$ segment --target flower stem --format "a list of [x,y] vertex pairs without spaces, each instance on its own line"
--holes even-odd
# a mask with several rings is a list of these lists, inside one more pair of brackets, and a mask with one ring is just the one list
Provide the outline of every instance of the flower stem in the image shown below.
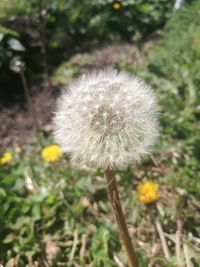
[[22,69],[20,72],[19,72],[23,87],[27,103],[29,111],[30,111],[33,121],[33,123],[36,133],[39,133],[39,127],[37,119],[36,111],[33,106],[32,103],[28,87],[26,78],[24,73]]
[[126,251],[129,261],[129,263],[130,267],[139,267],[137,263],[137,261],[135,253],[133,247],[128,231],[125,220],[120,201],[117,185],[114,173],[112,169],[108,168],[105,172],[108,184],[108,188],[109,196],[112,206],[114,213],[119,229],[120,235]]

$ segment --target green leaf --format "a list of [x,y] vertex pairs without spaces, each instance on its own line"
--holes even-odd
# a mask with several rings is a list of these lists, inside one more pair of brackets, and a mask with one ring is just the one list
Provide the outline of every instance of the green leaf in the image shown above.
[[5,238],[4,237],[3,243],[6,244],[10,243],[17,239],[17,235],[13,233],[8,234]]
[[36,221],[37,219],[38,221],[41,217],[41,213],[40,206],[38,205],[34,205],[32,209],[32,217],[31,218]]
[[18,32],[8,28],[1,26],[0,27],[0,33],[6,35],[7,34],[11,35],[15,37],[19,37],[19,33]]
[[20,43],[20,41],[14,38],[10,38],[8,41],[8,44],[12,50],[24,52],[22,51],[25,51],[25,47]]

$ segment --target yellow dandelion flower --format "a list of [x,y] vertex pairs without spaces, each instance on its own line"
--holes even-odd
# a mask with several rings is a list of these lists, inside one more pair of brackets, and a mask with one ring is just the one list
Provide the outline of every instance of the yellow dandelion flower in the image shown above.
[[41,155],[42,159],[48,162],[54,162],[59,160],[62,156],[62,152],[61,148],[57,145],[51,145],[46,147],[41,151]]
[[12,160],[13,157],[11,152],[5,152],[1,158],[0,156],[0,164],[3,165],[7,164],[8,163]]
[[148,204],[156,201],[159,197],[158,189],[159,189],[158,183],[150,181],[146,181],[138,186],[138,199],[141,203]]
[[113,9],[117,10],[121,8],[121,3],[119,2],[115,2],[115,4],[114,2],[112,6],[113,8]]

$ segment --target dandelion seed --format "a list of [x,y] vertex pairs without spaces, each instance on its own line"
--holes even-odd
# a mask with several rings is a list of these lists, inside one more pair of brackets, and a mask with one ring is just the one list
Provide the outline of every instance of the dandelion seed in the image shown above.
[[69,86],[69,90],[62,95],[58,101],[57,108],[54,119],[56,141],[62,148],[64,152],[70,153],[72,160],[86,165],[104,168],[111,167],[123,168],[130,164],[141,160],[141,158],[150,152],[158,134],[158,127],[156,115],[157,111],[157,105],[151,88],[145,84],[136,77],[123,72],[118,74],[114,71],[107,71],[94,72],[81,77]]

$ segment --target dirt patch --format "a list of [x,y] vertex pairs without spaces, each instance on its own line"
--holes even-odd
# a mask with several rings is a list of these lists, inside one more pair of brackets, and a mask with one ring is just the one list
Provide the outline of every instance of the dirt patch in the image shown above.
[[[2,151],[6,149],[10,146],[25,144],[28,138],[32,135],[34,135],[34,127],[33,118],[27,107],[26,100],[24,96],[20,81],[19,80],[20,94],[18,90],[11,94],[12,98],[8,105],[7,101],[0,101],[0,123],[1,127],[0,136],[0,148]],[[78,73],[83,73],[93,69],[111,68],[115,68],[117,64],[136,65],[142,66],[144,62],[138,49],[131,44],[122,44],[118,45],[107,45],[99,49],[94,50],[89,53],[77,54],[70,58],[67,63],[68,67],[72,69],[75,64],[78,69]],[[60,94],[61,86],[45,86],[42,84],[31,87],[30,93],[33,106],[36,112],[38,123],[41,130],[46,131],[51,131],[52,111],[54,110],[56,102],[56,96]],[[65,73],[61,73],[61,77],[66,76]],[[74,73],[70,73],[71,79]],[[69,80],[67,78],[65,82],[66,84]]]
[[[7,149],[10,146],[22,145],[26,143],[27,138],[31,137],[34,133],[34,124],[33,117],[30,111],[28,110],[27,103],[23,95],[20,96],[15,103],[9,103],[9,105],[6,105],[3,103],[0,104],[1,113],[0,114],[0,123],[1,127],[0,136],[0,149],[3,150]],[[56,102],[56,96],[59,94],[60,90],[59,88],[50,86],[50,87],[39,85],[31,88],[31,98],[32,104],[36,114],[38,123],[41,130],[46,131],[50,131],[51,129],[52,111],[54,110]]]

